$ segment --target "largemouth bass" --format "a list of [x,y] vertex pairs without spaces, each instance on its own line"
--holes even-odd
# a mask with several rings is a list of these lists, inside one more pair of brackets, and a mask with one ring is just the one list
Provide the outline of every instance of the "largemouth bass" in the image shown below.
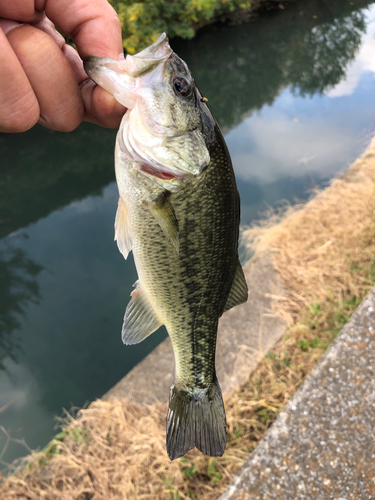
[[195,447],[210,456],[222,456],[226,443],[226,420],[221,390],[215,373],[215,352],[218,321],[223,312],[247,300],[247,287],[238,256],[240,201],[230,157],[221,132],[198,89],[186,64],[170,48],[166,35],[162,34],[154,44],[137,54],[120,61],[92,57],[85,61],[85,68],[89,76],[128,108],[118,132],[115,151],[115,169],[120,198],[115,221],[115,238],[124,258],[132,249],[139,278],[126,309],[121,337],[125,344],[137,344],[164,324],[172,341],[176,364],[175,381],[171,388],[166,433],[167,452],[172,461]]

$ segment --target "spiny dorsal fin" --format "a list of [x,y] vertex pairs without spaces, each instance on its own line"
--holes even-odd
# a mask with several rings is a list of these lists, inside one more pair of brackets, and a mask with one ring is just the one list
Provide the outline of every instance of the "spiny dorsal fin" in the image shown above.
[[248,297],[248,290],[241,264],[238,259],[237,263],[236,270],[232,286],[224,309],[224,312],[230,309],[235,306],[243,303],[247,301]]
[[131,294],[131,299],[126,309],[122,331],[122,339],[125,344],[130,345],[139,343],[161,326],[162,324],[156,315],[148,299],[138,281],[134,284],[135,288]]
[[132,248],[132,244],[130,227],[127,207],[120,197],[119,199],[118,206],[115,219],[115,241],[117,241],[118,248],[123,255],[126,260],[127,257]]
[[162,194],[156,203],[149,206],[151,212],[160,226],[163,232],[167,238],[173,245],[178,255],[179,252],[179,228],[178,221],[176,217],[174,209],[164,194]]

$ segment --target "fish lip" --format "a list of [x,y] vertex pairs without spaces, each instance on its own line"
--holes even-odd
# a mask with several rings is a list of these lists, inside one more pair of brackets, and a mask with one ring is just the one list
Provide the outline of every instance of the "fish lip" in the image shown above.
[[125,76],[129,79],[133,79],[146,74],[152,71],[160,64],[164,63],[172,56],[173,52],[169,45],[167,35],[163,32],[154,43],[137,54],[131,55],[128,54],[124,60],[114,60],[104,57],[90,56],[84,59],[83,64],[86,72],[92,79],[92,74],[95,69],[110,71]]
[[151,55],[154,55],[156,57],[165,56],[167,52],[172,53],[172,51],[169,45],[169,41],[167,36],[165,32],[164,32],[159,35],[157,40],[151,45],[147,47],[140,52],[134,55],[139,58],[147,58]]
[[93,81],[101,86],[100,81],[100,75],[104,73],[121,76],[122,74],[126,79],[127,86],[134,87],[135,83],[132,78],[128,75],[126,70],[125,61],[116,61],[108,58],[104,58],[100,57],[91,56],[84,59],[83,62],[84,69],[86,73]]
[[164,32],[154,44],[135,55],[127,55],[125,59],[117,60],[117,61],[107,58],[95,57],[89,57],[84,60],[84,68],[88,76],[98,85],[113,95],[115,99],[127,108],[133,109],[142,93],[142,88],[152,83],[157,83],[164,78],[164,73],[163,69],[167,60],[172,56],[173,52],[169,45],[168,40]]

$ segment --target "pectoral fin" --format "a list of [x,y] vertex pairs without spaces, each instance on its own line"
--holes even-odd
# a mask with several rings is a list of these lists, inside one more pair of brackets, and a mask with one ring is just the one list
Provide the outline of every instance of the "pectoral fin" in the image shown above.
[[165,235],[170,241],[173,245],[178,255],[179,252],[179,228],[178,221],[176,217],[174,209],[164,194],[158,198],[158,202],[149,206],[151,212],[160,226]]
[[224,309],[224,312],[230,309],[235,306],[243,303],[247,301],[248,297],[248,290],[241,264],[238,259],[235,275],[231,289]]
[[119,200],[115,220],[115,241],[117,241],[118,248],[123,255],[126,260],[127,257],[132,248],[131,233],[127,208],[120,196]]
[[135,284],[135,288],[131,295],[131,299],[126,309],[122,330],[122,339],[125,344],[129,345],[136,344],[142,341],[162,325],[159,319],[154,312],[153,308],[138,281]]

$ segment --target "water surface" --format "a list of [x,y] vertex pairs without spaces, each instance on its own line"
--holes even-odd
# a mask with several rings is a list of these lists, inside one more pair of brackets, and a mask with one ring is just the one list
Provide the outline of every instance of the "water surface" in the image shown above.
[[[24,134],[0,135],[0,426],[0,459],[6,463],[47,442],[56,431],[54,416],[61,414],[63,408],[78,407],[102,395],[163,339],[166,333],[163,328],[137,346],[123,346],[120,337],[122,318],[136,275],[132,256],[125,262],[113,241],[113,225],[118,195],[114,181],[113,158],[115,132],[84,123],[72,134],[55,133],[38,126]],[[171,45],[187,62],[225,135],[235,168],[242,205],[242,224],[249,224],[269,207],[277,206],[283,200],[306,199],[313,188],[326,184],[349,164],[363,149],[374,128],[375,112],[374,58],[375,10],[370,1],[300,2],[282,11],[261,16],[249,24],[238,26],[214,26],[202,31],[191,41],[174,40]]]

